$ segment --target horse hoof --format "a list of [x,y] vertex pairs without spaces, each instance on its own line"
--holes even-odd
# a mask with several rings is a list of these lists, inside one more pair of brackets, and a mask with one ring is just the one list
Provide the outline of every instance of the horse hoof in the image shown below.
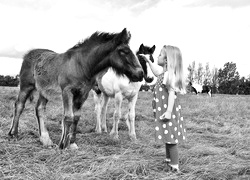
[[71,150],[77,150],[78,148],[77,144],[75,143],[71,144],[69,146],[70,151]]
[[15,141],[13,142],[18,141],[18,136],[8,136],[8,141],[13,141],[11,142]]
[[53,145],[53,143],[51,139],[50,138],[46,138],[40,137],[40,142],[44,145],[42,146],[48,147],[52,147]]
[[130,136],[130,140],[133,142],[136,142],[137,140],[136,136]]
[[97,134],[101,134],[102,133],[101,129],[95,129],[95,131]]
[[102,132],[107,133],[107,129],[103,129]]
[[61,150],[64,149],[64,145],[63,142],[59,142],[58,146],[60,150],[61,148]]
[[8,140],[11,141],[12,140],[13,141],[17,141],[18,139],[18,134],[14,134],[8,133]]
[[102,126],[101,128],[102,132],[108,133],[107,132],[107,127],[106,126]]
[[50,149],[53,148],[54,145],[52,141],[46,144],[43,144],[43,146]]
[[14,132],[16,131],[12,132],[11,129],[8,133],[8,137],[11,138],[18,138],[18,132]]
[[111,134],[110,133],[111,137],[113,137],[114,140],[119,140],[119,135],[117,134]]

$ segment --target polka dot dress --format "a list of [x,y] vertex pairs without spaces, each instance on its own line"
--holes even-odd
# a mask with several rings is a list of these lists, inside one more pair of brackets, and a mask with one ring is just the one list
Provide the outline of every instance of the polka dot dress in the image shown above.
[[152,103],[153,107],[154,116],[156,124],[155,129],[155,138],[157,143],[161,143],[176,144],[185,141],[186,137],[186,128],[183,117],[182,118],[181,111],[181,106],[178,99],[176,92],[175,95],[175,101],[171,116],[172,116],[170,120],[164,121],[161,120],[160,117],[164,112],[166,112],[168,105],[168,97],[169,95],[168,90],[162,83],[164,74],[160,75],[159,75],[155,86],[154,93],[154,98]]

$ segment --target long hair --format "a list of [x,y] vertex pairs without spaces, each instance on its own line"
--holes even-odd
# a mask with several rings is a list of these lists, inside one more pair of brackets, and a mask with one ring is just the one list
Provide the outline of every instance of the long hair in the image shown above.
[[164,45],[163,48],[164,55],[167,59],[167,71],[168,71],[167,75],[164,79],[164,82],[162,83],[166,84],[167,87],[172,88],[176,91],[178,92],[185,93],[185,86],[183,68],[182,55],[180,49],[177,47],[171,46],[167,45],[169,46]]

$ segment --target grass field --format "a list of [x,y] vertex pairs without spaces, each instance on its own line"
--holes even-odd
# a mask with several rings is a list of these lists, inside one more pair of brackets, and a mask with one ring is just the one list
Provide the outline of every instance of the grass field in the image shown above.
[[[159,146],[154,143],[154,120],[152,114],[151,104],[152,96],[152,92],[140,92],[136,108],[136,131],[138,140],[135,142],[131,142],[128,137],[127,128],[124,121],[121,121],[119,128],[120,139],[117,141],[113,140],[108,134],[96,134],[93,130],[95,126],[95,118],[92,93],[88,98],[83,107],[81,120],[78,126],[77,142],[79,149],[74,151],[68,150],[60,150],[56,147],[49,149],[43,147],[40,143],[38,139],[37,123],[34,117],[33,109],[34,103],[27,102],[26,107],[20,119],[18,140],[8,140],[7,133],[9,129],[11,121],[14,102],[18,93],[18,88],[8,88],[0,87],[0,179],[13,179],[34,180],[39,179],[50,180],[65,179],[69,180],[73,179],[88,179],[92,180],[99,179],[179,179],[183,180],[200,179],[208,179],[215,180],[220,179],[245,180],[250,179],[250,96],[224,95],[215,95],[211,98],[203,95],[198,96],[190,94],[185,95],[181,97],[182,111],[187,124],[187,128],[188,138],[186,143],[179,146],[180,158],[180,168],[182,173],[176,174],[166,171],[165,164],[161,161],[165,158],[164,146]],[[55,95],[48,104],[47,109],[47,120],[46,125],[49,131],[51,138],[55,144],[59,143],[61,132],[60,120],[63,118],[61,96]],[[110,131],[114,104],[110,103],[107,115],[109,132]]]

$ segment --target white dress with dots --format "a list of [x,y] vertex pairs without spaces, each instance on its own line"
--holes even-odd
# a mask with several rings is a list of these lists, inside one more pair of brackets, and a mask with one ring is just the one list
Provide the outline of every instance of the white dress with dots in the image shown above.
[[154,116],[156,124],[155,129],[155,138],[157,143],[161,143],[174,144],[180,143],[186,140],[186,128],[184,120],[181,114],[181,106],[179,103],[178,96],[177,98],[177,93],[175,93],[175,101],[172,112],[170,120],[166,120],[164,121],[160,119],[160,116],[165,112],[166,112],[168,104],[168,98],[169,94],[168,90],[165,85],[162,84],[164,74],[160,74],[162,75],[159,75],[155,86],[154,93],[154,98],[152,103],[153,107]]

